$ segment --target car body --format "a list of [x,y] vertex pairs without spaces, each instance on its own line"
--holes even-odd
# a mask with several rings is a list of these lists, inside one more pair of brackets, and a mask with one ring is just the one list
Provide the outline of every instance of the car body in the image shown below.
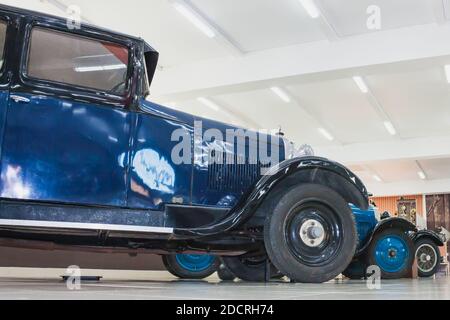
[[[1,144],[0,237],[29,241],[45,241],[50,248],[53,244],[82,246],[95,249],[152,250],[157,253],[211,253],[223,256],[237,256],[253,252],[265,252],[263,227],[270,213],[267,207],[287,191],[302,185],[330,191],[338,202],[352,203],[363,210],[368,208],[368,192],[359,178],[339,163],[323,158],[311,156],[289,158],[287,141],[278,135],[248,130],[177,111],[151,102],[147,99],[158,59],[158,52],[141,39],[85,24],[74,29],[62,18],[0,5],[0,31],[4,46],[0,83],[0,140]],[[352,241],[349,237],[348,246],[352,252]],[[214,161],[216,157],[226,162],[222,163]]]

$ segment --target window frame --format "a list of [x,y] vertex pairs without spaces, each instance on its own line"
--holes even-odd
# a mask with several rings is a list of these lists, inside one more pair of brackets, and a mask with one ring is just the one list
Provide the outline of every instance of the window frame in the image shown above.
[[[27,86],[38,89],[39,92],[48,93],[55,95],[69,96],[75,99],[102,104],[112,104],[119,107],[129,107],[131,102],[135,84],[134,73],[134,64],[136,45],[134,41],[128,38],[108,32],[95,29],[88,26],[83,26],[79,29],[69,30],[63,22],[59,21],[51,23],[35,19],[25,23],[24,40],[20,62],[20,69],[19,73],[21,81]],[[37,78],[28,75],[28,66],[30,54],[32,33],[35,28],[38,28],[52,32],[62,33],[67,35],[95,41],[106,42],[127,48],[128,52],[128,63],[126,79],[126,88],[122,95],[109,91],[62,82]]]
[[5,38],[4,43],[3,52],[1,52],[3,60],[2,67],[1,65],[0,72],[0,77],[2,77],[5,71],[6,66],[7,62],[8,39],[8,36],[11,23],[11,19],[9,16],[5,15],[0,15],[0,24],[3,23],[5,24]]

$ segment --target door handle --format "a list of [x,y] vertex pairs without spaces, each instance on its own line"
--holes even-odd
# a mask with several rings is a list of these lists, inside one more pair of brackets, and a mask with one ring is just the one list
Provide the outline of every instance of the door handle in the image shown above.
[[17,103],[30,103],[30,99],[27,98],[22,96],[14,95],[12,95],[9,97]]

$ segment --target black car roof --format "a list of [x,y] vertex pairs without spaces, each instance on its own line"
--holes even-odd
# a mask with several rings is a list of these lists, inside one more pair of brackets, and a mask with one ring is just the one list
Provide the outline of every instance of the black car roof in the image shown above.
[[[51,15],[46,13],[19,8],[11,6],[0,4],[0,10],[3,11],[21,15],[38,17],[41,18],[46,18],[53,21],[66,22],[66,19],[60,16]],[[144,42],[145,46],[145,52],[158,52],[144,40],[141,38],[122,33],[118,32],[105,28],[96,26],[89,23],[82,22],[82,26],[99,31],[105,32],[114,35],[125,37],[133,40],[138,41]]]

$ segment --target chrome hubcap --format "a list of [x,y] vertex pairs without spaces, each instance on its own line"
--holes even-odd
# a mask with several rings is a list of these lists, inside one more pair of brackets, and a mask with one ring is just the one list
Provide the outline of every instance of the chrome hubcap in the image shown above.
[[423,244],[418,248],[416,252],[416,256],[418,261],[418,267],[420,271],[425,272],[431,272],[437,264],[438,262],[438,255],[437,253],[432,246],[427,244]]
[[316,247],[320,246],[323,242],[325,238],[325,230],[323,226],[319,221],[310,219],[304,222],[300,229],[300,236],[305,245],[309,247]]

